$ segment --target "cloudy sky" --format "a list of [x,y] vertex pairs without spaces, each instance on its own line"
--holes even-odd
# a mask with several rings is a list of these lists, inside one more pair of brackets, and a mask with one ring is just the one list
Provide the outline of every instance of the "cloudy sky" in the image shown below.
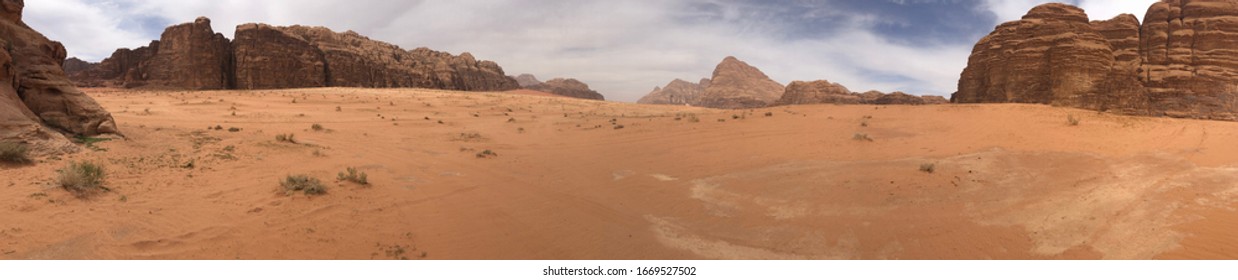
[[[422,46],[453,53],[471,52],[476,58],[497,61],[509,75],[531,73],[544,80],[556,77],[572,77],[584,81],[611,100],[632,101],[676,78],[693,81],[710,76],[715,65],[730,54],[759,68],[778,82],[825,79],[843,84],[855,91],[903,91],[915,94],[947,95],[954,91],[973,44],[1001,22],[1015,20],[1045,0],[645,0],[419,0],[401,1],[373,0],[27,0],[24,19],[32,27],[65,44],[70,56],[99,62],[117,48],[142,46],[158,38],[164,27],[203,16],[211,17],[214,29],[231,38],[235,25],[252,21],[280,25],[322,25],[338,31],[351,30],[410,49]],[[1122,13],[1131,13],[1141,18],[1153,0],[1072,0],[1064,2],[1084,7],[1092,19],[1107,19]]]

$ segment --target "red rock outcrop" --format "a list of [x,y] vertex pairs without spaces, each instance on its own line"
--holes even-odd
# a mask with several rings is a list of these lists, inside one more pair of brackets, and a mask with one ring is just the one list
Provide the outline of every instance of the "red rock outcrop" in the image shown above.
[[920,97],[908,94],[901,92],[897,91],[892,93],[888,94],[882,96],[873,101],[873,104],[892,105],[923,105],[927,103]]
[[130,51],[121,49],[98,65],[95,70],[81,72],[73,76],[80,82],[103,80],[105,85],[123,85],[127,87],[144,87],[194,89],[260,89],[333,86],[352,87],[411,87],[476,91],[500,91],[520,88],[515,80],[505,75],[501,67],[491,61],[477,61],[469,52],[457,56],[424,48],[408,51],[394,45],[374,40],[351,31],[338,33],[323,27],[291,26],[284,27],[261,24],[244,24],[237,27],[235,41],[231,41],[211,29],[209,18],[200,18],[192,22],[166,28],[160,41],[155,41],[149,46]]
[[794,81],[787,86],[785,92],[782,96],[775,104],[779,105],[806,104],[860,104],[865,102],[859,95],[852,92],[843,85],[825,80],[818,80],[809,82],[798,81]]
[[1238,50],[1238,0],[1163,0],[1149,7],[1142,26],[1132,15],[1121,15],[1112,19],[1082,24],[1088,18],[1080,9],[1062,4],[1047,4],[1036,7],[1022,20],[1002,24],[994,32],[977,43],[968,66],[961,77],[958,92],[953,98],[953,102],[1020,102],[1053,104],[1130,114],[1230,120],[1238,120]]
[[153,57],[160,41],[153,41],[147,46],[132,50],[126,48],[118,49],[108,58],[98,63],[90,63],[94,66],[81,70],[71,70],[66,63],[65,72],[80,87],[121,87],[126,85],[126,81],[131,81],[130,88],[142,84],[138,79],[142,75],[141,64]]
[[62,44],[50,40],[26,25],[20,18],[25,2],[18,0],[0,0],[0,46],[6,46],[0,52],[0,141],[16,141],[31,145],[40,153],[74,151],[75,147],[61,134],[54,131],[82,135],[93,135],[118,132],[111,115],[69,81],[63,71],[66,52]]
[[515,77],[513,77],[517,82],[517,83],[521,88],[536,85],[544,83],[539,80],[532,74],[522,74]]
[[725,109],[752,108],[765,107],[777,101],[784,92],[785,88],[777,82],[771,79],[758,69],[733,57],[726,57],[716,68],[711,79],[710,85],[706,88],[700,102],[700,106]]
[[135,77],[137,85],[202,90],[232,88],[231,78],[233,69],[231,42],[221,34],[213,31],[209,19],[200,16],[194,22],[176,25],[166,28],[157,47],[151,46],[156,51],[150,59],[141,63],[142,74]]
[[679,79],[675,79],[664,87],[657,87],[652,91],[637,101],[638,104],[662,104],[685,105],[696,105],[700,103],[700,100],[704,93],[705,89],[710,83],[710,79],[703,79],[698,83],[687,82]]
[[980,40],[975,46],[967,67],[962,74],[957,92],[953,97],[953,102],[966,103],[999,103],[1003,102],[1075,105],[1068,102],[1093,91],[1093,86],[1102,82],[1115,64],[1114,53],[1107,39],[1099,32],[1092,28],[1083,10],[1066,4],[1053,3],[1036,6],[1021,20],[1001,24],[994,32]]
[[557,95],[583,99],[604,100],[604,96],[594,90],[590,89],[588,85],[575,79],[567,78],[556,78],[545,82],[524,88],[532,90],[551,93]]
[[1139,78],[1148,90],[1150,102],[1154,112],[1176,117],[1208,118],[1230,120],[1238,120],[1238,67],[1238,1],[1230,0],[1164,0],[1152,5],[1145,16],[1140,42],[1141,72]]
[[233,46],[235,53],[236,89],[268,89],[318,87],[327,86],[327,63],[322,52],[300,36],[269,25],[252,23],[237,26]]

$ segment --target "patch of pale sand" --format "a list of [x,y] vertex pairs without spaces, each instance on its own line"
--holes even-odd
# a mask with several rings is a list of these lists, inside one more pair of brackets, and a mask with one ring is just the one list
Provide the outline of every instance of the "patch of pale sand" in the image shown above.
[[660,181],[667,182],[680,180],[677,178],[669,175],[661,174],[650,174],[650,176]]
[[765,249],[733,244],[719,239],[711,239],[689,233],[688,229],[672,222],[665,218],[661,218],[646,214],[645,219],[651,223],[651,229],[657,237],[659,241],[671,247],[689,251],[708,259],[734,259],[757,260],[781,260],[804,259],[840,259],[844,257],[832,257],[799,255],[776,252]]
[[612,172],[612,180],[614,181],[618,181],[627,178],[636,174],[634,171],[630,170],[618,170]]

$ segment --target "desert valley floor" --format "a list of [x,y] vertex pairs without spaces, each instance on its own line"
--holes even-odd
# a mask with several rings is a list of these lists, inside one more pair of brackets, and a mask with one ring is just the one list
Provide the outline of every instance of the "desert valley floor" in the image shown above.
[[[39,156],[32,165],[0,167],[0,259],[1098,259],[1238,259],[1238,183],[1238,123],[1120,116],[1050,106],[1009,104],[913,106],[823,105],[726,110],[589,101],[521,93],[467,93],[431,90],[326,88],[267,91],[160,92],[87,89],[112,114],[128,139],[95,143],[75,155]],[[53,185],[56,170],[75,160],[93,160],[106,166],[108,192],[81,199]],[[285,194],[278,181],[292,174],[309,174],[329,185],[326,195]],[[370,187],[334,180],[348,166],[369,173]],[[292,133],[297,143],[276,142],[275,135]],[[488,149],[498,156],[478,157]],[[1068,115],[1082,121],[1069,126]]]

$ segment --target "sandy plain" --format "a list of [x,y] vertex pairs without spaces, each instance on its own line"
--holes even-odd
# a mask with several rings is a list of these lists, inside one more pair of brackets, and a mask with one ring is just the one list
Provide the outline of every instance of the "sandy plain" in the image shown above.
[[[1012,104],[912,106],[820,105],[731,110],[629,104],[560,98],[536,93],[471,93],[409,89],[322,88],[267,91],[139,91],[87,89],[116,119],[127,139],[95,143],[76,154],[38,157],[33,165],[0,165],[0,259],[1238,259],[1238,149],[1238,123],[1121,116],[1074,109]],[[81,199],[53,185],[56,170],[77,159],[103,163],[110,191]],[[291,174],[307,174],[326,182],[327,195],[285,194],[278,181]],[[349,166],[369,174],[369,187],[334,179]],[[292,133],[298,143],[278,142],[274,135]],[[1068,124],[1068,115],[1081,120],[1077,126]],[[498,156],[478,157],[486,149]]]

